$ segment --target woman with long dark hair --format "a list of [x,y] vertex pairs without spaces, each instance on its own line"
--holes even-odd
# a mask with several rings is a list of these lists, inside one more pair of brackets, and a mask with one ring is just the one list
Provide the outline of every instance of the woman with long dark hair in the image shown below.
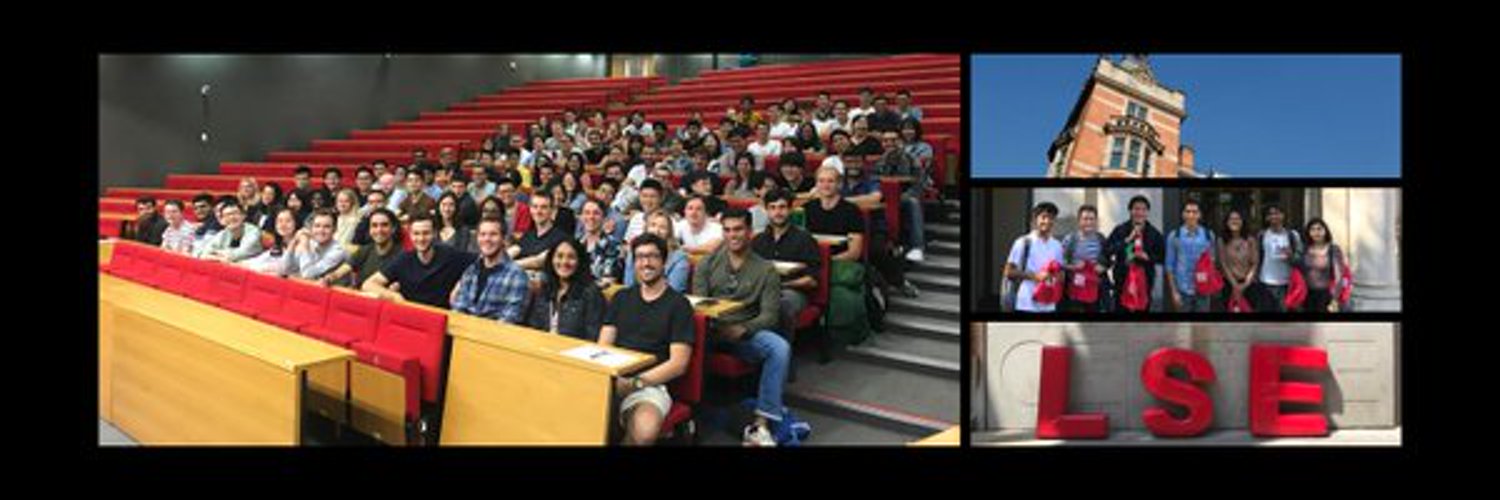
[[1220,302],[1227,309],[1229,304],[1240,298],[1250,301],[1250,289],[1256,283],[1255,276],[1259,261],[1259,249],[1252,232],[1240,209],[1232,208],[1224,215],[1220,231],[1221,237],[1216,241],[1220,270],[1227,286],[1222,289]]
[[1343,260],[1343,254],[1338,245],[1332,242],[1333,236],[1325,221],[1320,218],[1312,218],[1307,223],[1303,232],[1307,237],[1307,247],[1298,266],[1304,273],[1308,290],[1307,297],[1303,310],[1312,313],[1335,313],[1339,311],[1340,304],[1334,298],[1343,276],[1340,264]]
[[523,306],[523,320],[527,326],[588,341],[597,340],[602,325],[605,311],[605,302],[602,292],[594,281],[581,243],[570,237],[557,244],[544,263],[542,287],[538,293],[529,294]]

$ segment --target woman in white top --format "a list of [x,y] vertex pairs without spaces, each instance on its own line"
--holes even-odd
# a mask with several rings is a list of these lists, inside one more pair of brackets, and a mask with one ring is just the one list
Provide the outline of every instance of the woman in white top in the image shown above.
[[293,241],[298,229],[296,217],[292,209],[283,207],[276,211],[272,244],[259,254],[238,263],[240,265],[258,273],[276,275],[281,275],[285,267],[284,253],[286,253],[287,245]]
[[357,192],[350,188],[343,188],[335,196],[335,208],[337,212],[337,228],[334,233],[334,240],[341,245],[350,245],[353,237],[361,218],[359,208]]
[[682,249],[690,254],[706,254],[711,253],[717,249],[723,240],[722,226],[716,221],[708,217],[704,197],[694,196],[688,200],[684,208],[685,216],[679,235],[682,241]]

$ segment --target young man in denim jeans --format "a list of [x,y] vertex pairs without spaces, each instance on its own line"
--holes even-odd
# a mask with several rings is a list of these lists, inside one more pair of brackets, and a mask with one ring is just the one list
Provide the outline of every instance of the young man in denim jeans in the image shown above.
[[1182,214],[1184,224],[1166,237],[1166,282],[1170,299],[1174,310],[1180,312],[1209,312],[1211,295],[1198,294],[1195,278],[1196,267],[1201,256],[1207,253],[1215,264],[1212,269],[1217,269],[1217,256],[1213,254],[1216,244],[1212,230],[1200,225],[1201,210],[1197,201],[1190,200],[1184,203]]
[[748,363],[760,365],[761,370],[754,422],[745,428],[742,439],[747,446],[774,446],[791,440],[791,433],[782,401],[783,386],[788,372],[790,346],[784,338],[773,331],[779,326],[780,279],[772,263],[752,252],[750,241],[750,216],[744,209],[732,208],[724,212],[721,217],[725,241],[720,248],[700,261],[694,273],[692,290],[694,295],[730,300],[742,303],[743,307],[721,315],[711,329],[714,339],[728,343],[732,353]]

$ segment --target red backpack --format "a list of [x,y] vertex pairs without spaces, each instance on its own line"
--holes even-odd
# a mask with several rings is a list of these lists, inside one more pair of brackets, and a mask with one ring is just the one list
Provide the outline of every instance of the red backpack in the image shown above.
[[1043,304],[1054,304],[1061,300],[1063,292],[1063,277],[1060,264],[1054,260],[1048,262],[1043,270],[1051,275],[1044,281],[1036,286],[1033,295],[1033,302]]
[[1223,278],[1214,265],[1210,252],[1203,252],[1198,260],[1195,267],[1194,278],[1196,285],[1196,290],[1200,296],[1210,296],[1217,293],[1223,288],[1224,282]]
[[1136,264],[1130,264],[1126,280],[1119,301],[1121,306],[1130,311],[1140,311],[1146,309],[1149,299],[1149,289],[1144,268]]
[[1072,279],[1068,282],[1067,294],[1069,298],[1077,302],[1093,304],[1098,301],[1098,293],[1099,281],[1097,271],[1097,264],[1093,261],[1085,261],[1083,267],[1072,274]]
[[1300,309],[1307,297],[1308,288],[1303,274],[1300,269],[1292,268],[1290,276],[1288,290],[1283,304],[1288,311]]

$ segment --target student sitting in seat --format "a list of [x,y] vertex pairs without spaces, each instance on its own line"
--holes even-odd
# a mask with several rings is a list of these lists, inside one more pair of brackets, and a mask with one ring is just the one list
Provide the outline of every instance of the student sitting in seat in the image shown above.
[[[283,265],[283,275],[315,281],[326,286],[331,282],[330,273],[344,262],[346,255],[343,244],[332,238],[339,221],[332,210],[324,209],[314,213],[311,226],[303,231],[299,231],[288,246]],[[346,188],[342,191],[352,197],[353,191]]]
[[583,205],[579,215],[580,226],[575,238],[583,248],[582,257],[591,274],[598,282],[599,286],[604,287],[623,281],[623,260],[620,254],[620,243],[613,233],[607,232],[604,227],[606,202],[595,199],[589,199]]
[[183,205],[181,200],[166,200],[163,209],[163,213],[167,224],[161,235],[161,247],[166,250],[181,254],[190,254],[192,249],[198,224],[186,221],[183,215]]
[[410,226],[411,250],[402,253],[363,283],[362,290],[383,299],[401,299],[441,308],[449,308],[450,293],[465,270],[475,259],[475,255],[434,243],[435,222],[430,214],[414,214]]
[[585,254],[582,244],[570,238],[562,241],[554,248],[546,262],[540,292],[527,295],[523,316],[526,325],[539,329],[588,341],[597,341],[602,326],[606,302],[584,258]]
[[862,261],[865,228],[863,218],[858,208],[843,198],[839,188],[839,173],[829,166],[818,170],[816,193],[818,198],[805,204],[806,229],[812,233],[847,237],[847,242],[832,246],[832,259],[837,260],[857,262]]
[[513,324],[521,324],[523,318],[522,309],[528,290],[528,278],[525,272],[510,259],[502,249],[503,220],[494,216],[484,216],[475,232],[480,256],[465,269],[449,298],[453,311],[494,319]]
[[531,197],[531,205],[532,227],[521,238],[519,243],[508,248],[507,253],[521,268],[534,271],[542,268],[547,254],[556,244],[569,236],[565,230],[556,226],[554,222],[555,202],[553,198],[543,193],[538,193]]
[[293,210],[283,207],[271,215],[272,225],[272,230],[262,232],[262,244],[268,238],[271,244],[256,256],[240,261],[239,265],[258,273],[279,276],[283,277],[286,263],[285,256],[289,247],[297,236],[299,229]]
[[206,259],[232,263],[241,261],[257,255],[262,252],[261,235],[259,228],[245,224],[243,212],[238,202],[230,201],[224,205],[220,217],[225,225],[225,229],[206,242],[196,256]]
[[162,234],[168,224],[156,212],[156,203],[154,198],[147,196],[136,199],[137,218],[135,222],[135,240],[153,246],[160,246],[162,242]]
[[921,200],[928,184],[928,177],[926,171],[918,165],[917,161],[903,150],[898,133],[894,131],[882,132],[880,141],[884,151],[874,167],[877,174],[895,176],[912,177],[913,181],[905,185],[901,195],[901,214],[906,235],[904,242],[907,249],[905,259],[921,263],[924,259],[923,251],[925,247],[923,206]]
[[706,254],[713,253],[723,242],[723,233],[720,222],[712,219],[708,214],[707,203],[704,197],[694,196],[688,200],[685,206],[685,213],[683,229],[680,233],[684,250],[690,254]]
[[[664,210],[658,209],[647,216],[647,233],[655,234],[666,243],[668,252],[663,271],[669,286],[680,292],[687,292],[689,284],[688,280],[692,265],[686,252],[677,247],[677,232],[674,228],[675,224],[670,214]],[[634,255],[627,255],[625,269],[635,269]],[[627,272],[625,286],[630,286],[634,285],[635,274]]]
[[[366,279],[375,274],[400,253],[400,247],[394,235],[400,233],[399,220],[388,208],[377,207],[362,222],[367,225],[367,242],[360,245],[349,257],[347,261],[332,273],[329,282],[360,289]],[[371,193],[382,193],[378,190]]]
[[782,401],[782,393],[789,365],[790,347],[787,341],[775,332],[781,322],[780,311],[781,281],[773,265],[752,251],[750,241],[750,217],[746,211],[736,208],[723,213],[725,243],[722,248],[703,258],[694,274],[693,287],[694,295],[742,302],[743,307],[721,315],[710,329],[714,339],[727,343],[734,354],[746,362],[760,366],[761,371],[755,406],[755,419],[743,432],[743,443],[748,446],[773,446],[789,440],[791,435]]
[[764,196],[764,204],[770,216],[769,230],[760,232],[753,238],[752,249],[763,258],[770,260],[802,263],[806,267],[782,277],[780,295],[780,331],[790,342],[794,337],[797,314],[808,305],[810,296],[815,293],[818,287],[817,279],[821,266],[821,258],[817,243],[806,230],[791,224],[790,215],[794,198],[787,190],[777,188]]
[[641,284],[618,291],[608,309],[598,336],[600,345],[616,346],[652,354],[659,362],[633,376],[616,379],[614,395],[622,399],[618,405],[624,432],[623,445],[649,445],[654,443],[673,401],[665,385],[685,373],[691,356],[695,337],[690,303],[680,292],[668,286],[662,274],[665,256],[669,253],[667,242],[653,234],[645,234],[632,241],[632,255],[640,257],[631,275]]

